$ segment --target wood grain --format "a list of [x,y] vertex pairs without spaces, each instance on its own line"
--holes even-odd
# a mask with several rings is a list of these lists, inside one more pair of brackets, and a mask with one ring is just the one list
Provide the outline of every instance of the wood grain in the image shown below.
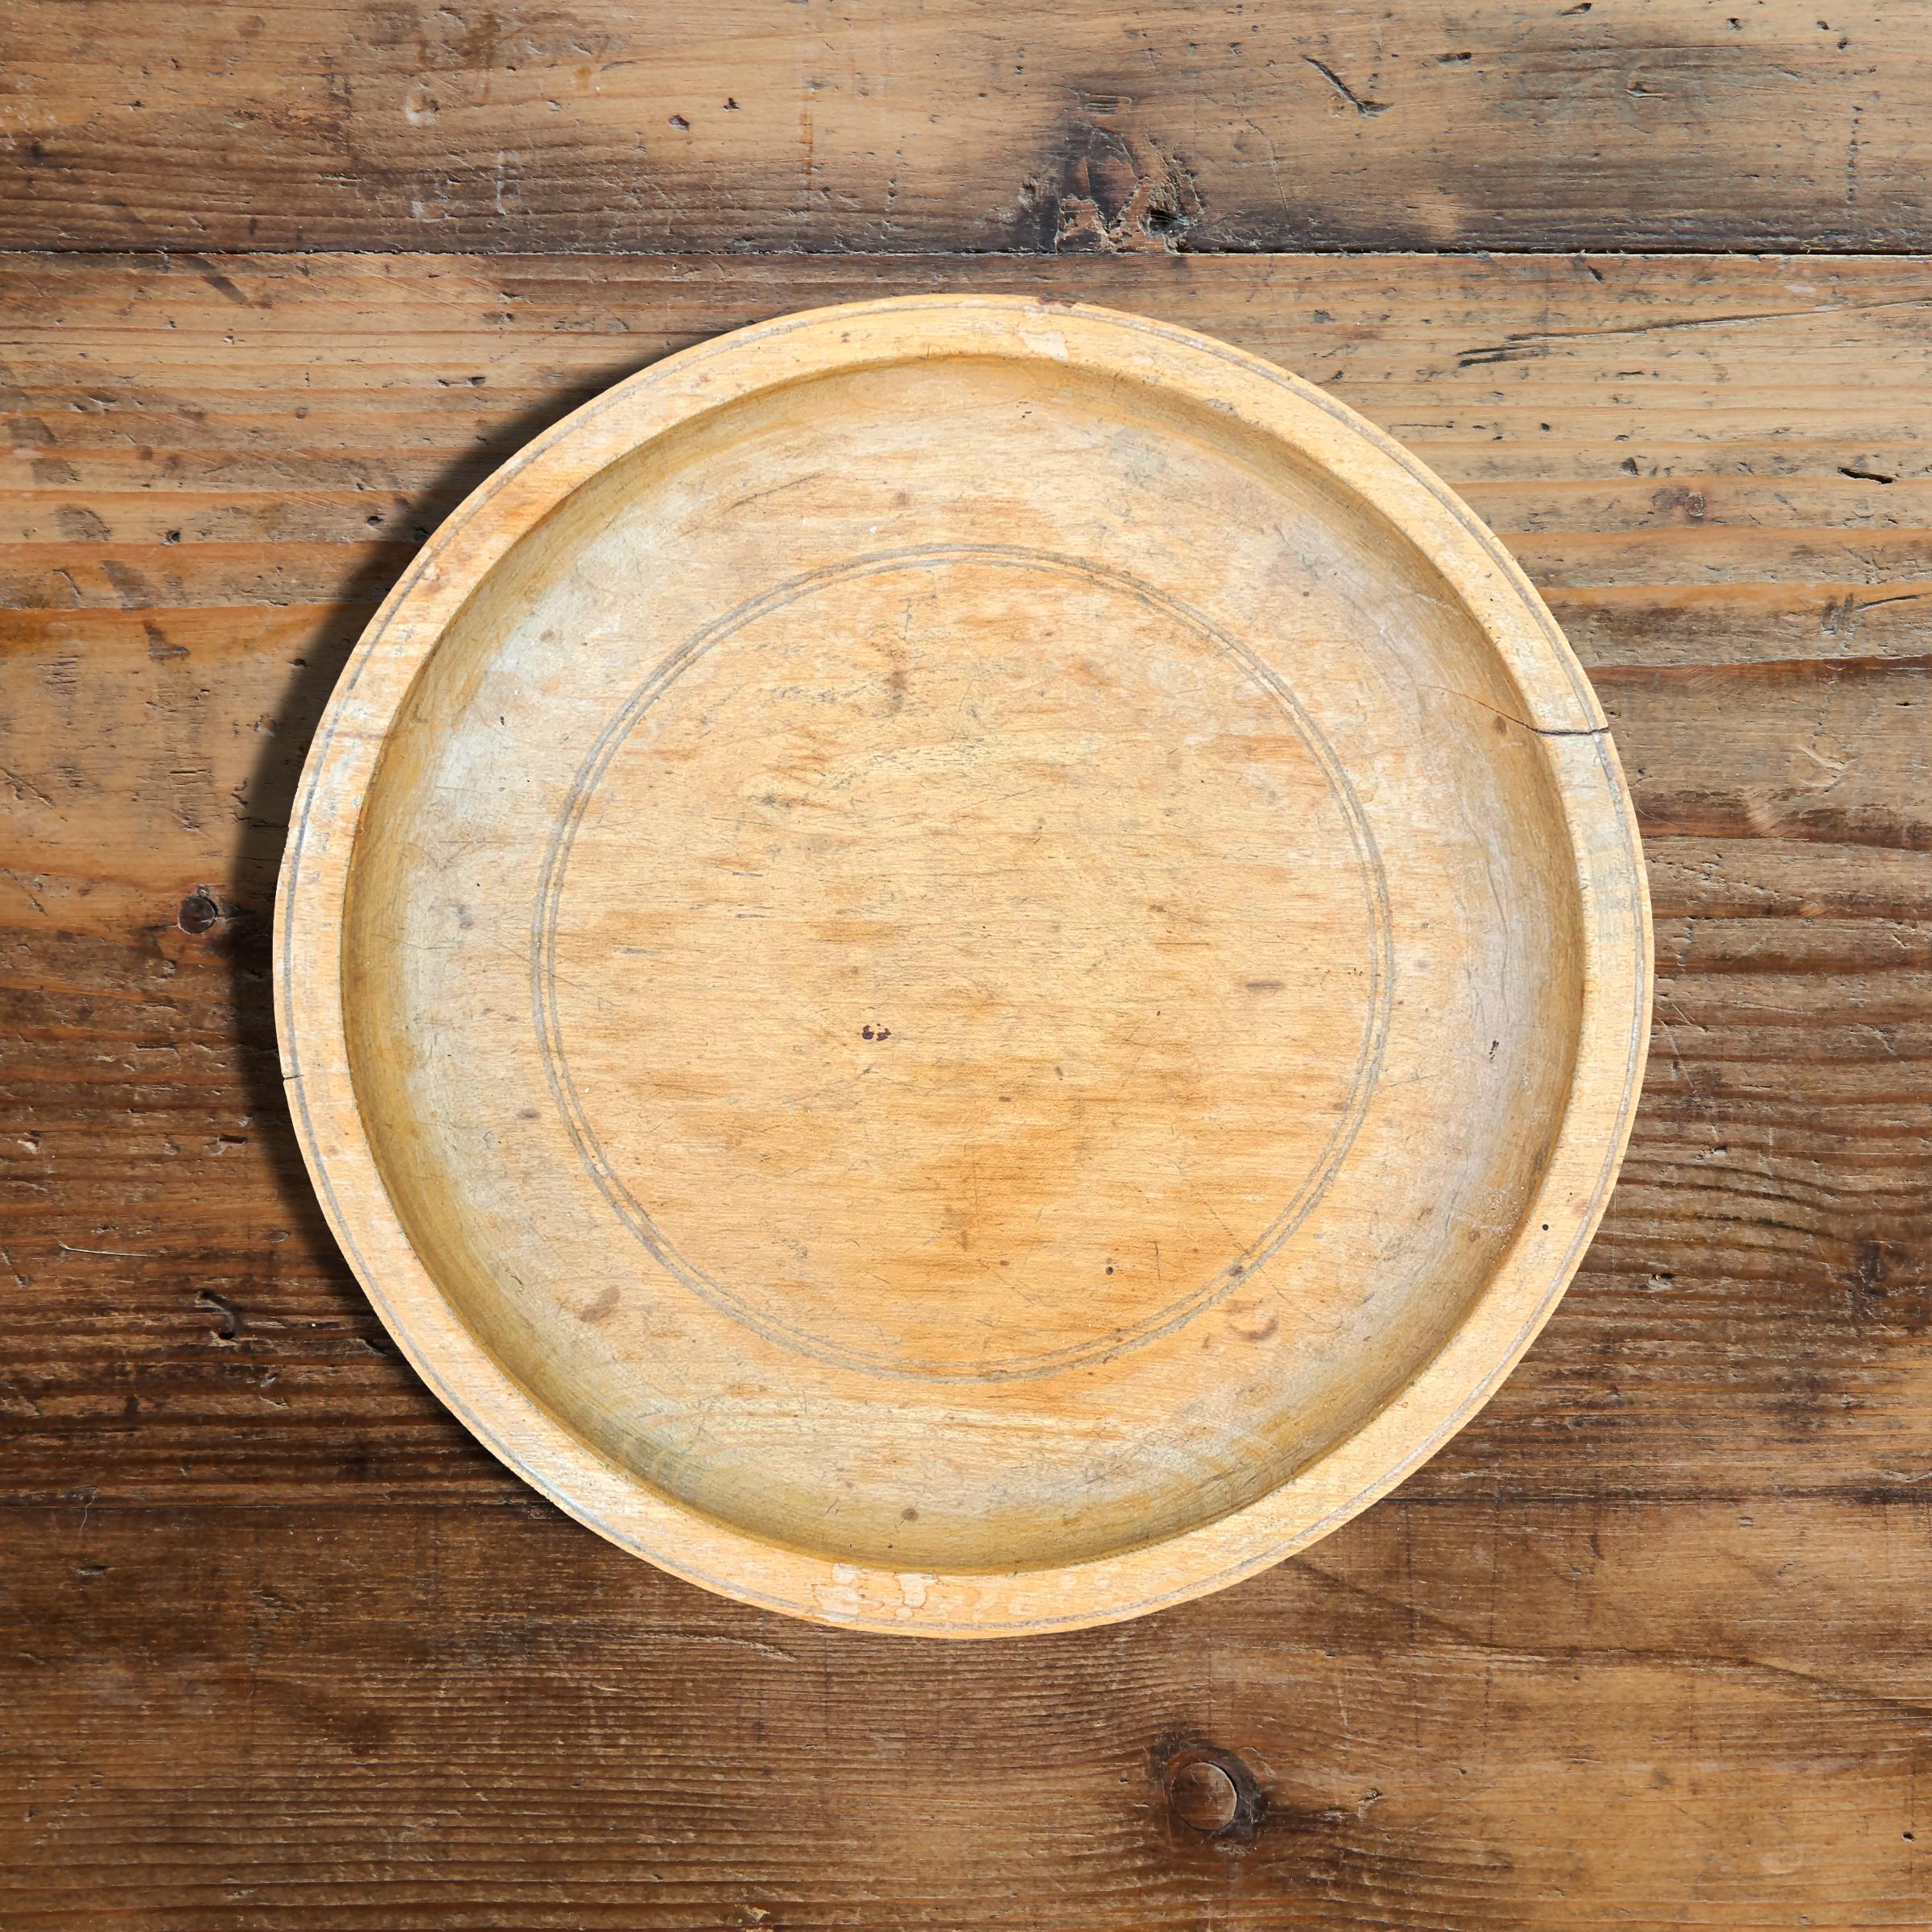
[[[1932,1586],[1923,1501],[1859,1510],[1813,1501],[1625,1506],[1393,1501],[1291,1563],[1220,1598],[1113,1629],[1005,1643],[940,1646],[819,1629],[712,1601],[627,1558],[543,1508],[14,1512],[6,1655],[0,1909],[10,1927],[329,1928],[789,1928],[952,1926],[1150,1932],[1170,1926],[1526,1929],[1923,1926],[1932,1674],[1900,1610]],[[1204,1751],[1256,1794],[1228,1833],[1206,1839],[1174,1814],[1170,1777]]]
[[1924,249],[1932,240],[1926,69],[1913,10],[1872,0],[1819,10],[1815,0],[1435,1],[1348,13],[1301,1],[1205,11],[1182,0],[1034,7],[1009,0],[937,0],[910,12],[879,0],[619,6],[247,5],[19,0],[0,43],[10,87],[0,179],[0,237],[15,247],[192,250],[1203,251],[1317,249]]
[[[1113,259],[1086,262],[61,259],[0,263],[9,390],[0,767],[4,1372],[8,1742],[32,1792],[5,1820],[3,1920],[39,1926],[680,1925],[1071,1923],[1563,1927],[1922,1924],[1923,1558],[1932,1446],[1932,1216],[1922,1176],[1932,1108],[1932,898],[1925,865],[1932,270],[1914,261]],[[1411,444],[1505,535],[1588,664],[1630,772],[1650,857],[1661,994],[1644,1108],[1605,1228],[1552,1326],[1455,1451],[1324,1548],[1381,1606],[1295,1563],[1220,1600],[1134,1627],[946,1657],[716,1608],[526,1504],[394,1359],[323,1234],[281,1114],[267,1004],[266,916],[295,770],[342,654],[419,540],[469,485],[570,404],[672,346],[805,303],[940,287],[1046,289],[1174,318],[1277,357]],[[1236,1860],[1170,1831],[1150,1765],[1155,1744],[1254,1751],[1290,1824]]]
[[[580,395],[714,324],[887,288],[1068,286],[1224,333],[1314,374],[1421,452],[1504,532],[1579,645],[1615,726],[1645,828],[1659,934],[1660,1026],[1625,1185],[1565,1311],[1473,1436],[1467,1470],[1424,1473],[1424,1485],[1500,1480],[1587,1494],[1671,1492],[1720,1444],[1724,1488],[1883,1488],[1932,1465],[1925,1364],[1926,1207],[1913,1178],[1928,1117],[1923,713],[1926,657],[1909,444],[1932,366],[1932,275],[1918,265],[1605,262],[1600,282],[1569,262],[1040,265],[477,262],[210,263],[246,309],[191,266],[19,261],[8,271],[15,380],[6,642],[18,703],[6,724],[6,913],[19,1050],[6,1067],[19,1133],[8,1138],[11,1447],[4,1476],[17,1495],[316,1496],[346,1476],[387,1494],[495,1493],[502,1479],[426,1409],[328,1250],[283,1122],[266,1007],[266,916],[295,770],[342,654],[412,546],[469,483]],[[1548,353],[1465,367],[1471,351],[1515,335]],[[182,931],[180,907],[205,888],[221,915],[207,931]]]

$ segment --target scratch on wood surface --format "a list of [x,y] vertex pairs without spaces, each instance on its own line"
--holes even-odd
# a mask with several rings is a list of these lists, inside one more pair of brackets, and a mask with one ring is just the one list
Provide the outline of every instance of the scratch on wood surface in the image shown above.
[[1339,98],[1362,118],[1372,118],[1386,111],[1388,104],[1359,97],[1328,64],[1315,56],[1304,55],[1302,58],[1305,64],[1311,68],[1326,81]]
[[1548,354],[1546,345],[1559,341],[1639,336],[1676,332],[1769,322],[1789,322],[1802,317],[1869,312],[1901,308],[1921,310],[1932,306],[1932,295],[1858,303],[1813,305],[1806,308],[1736,312],[1575,328],[1537,328],[1515,332],[1505,338],[1503,344],[1461,352],[1458,365],[1466,366]]

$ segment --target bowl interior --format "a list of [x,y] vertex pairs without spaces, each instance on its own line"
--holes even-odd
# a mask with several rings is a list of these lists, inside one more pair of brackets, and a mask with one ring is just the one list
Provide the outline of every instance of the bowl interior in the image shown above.
[[852,1563],[935,1572],[1044,1568],[1158,1543],[1257,1500],[1347,1440],[1441,1349],[1517,1233],[1563,1118],[1583,999],[1576,869],[1550,761],[1484,630],[1416,547],[1322,468],[1183,395],[992,354],[804,379],[712,414],[616,461],[519,541],[436,642],[390,734],[363,809],[343,931],[354,1090],[392,1203],[436,1283],[503,1368],[576,1437],[659,1493],[764,1540]]

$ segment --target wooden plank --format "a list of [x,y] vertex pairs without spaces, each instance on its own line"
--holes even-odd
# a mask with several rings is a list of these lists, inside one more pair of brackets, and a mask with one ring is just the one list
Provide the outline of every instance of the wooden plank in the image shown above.
[[1926,76],[1914,11],[1871,0],[1823,10],[1815,1],[1416,0],[1397,10],[1089,0],[1048,10],[1011,0],[935,0],[911,11],[875,0],[824,0],[782,9],[749,0],[473,8],[388,4],[186,6],[143,0],[19,0],[0,43],[10,96],[0,171],[0,238],[19,248],[1151,252],[1309,249],[1922,249],[1932,243]]
[[2,475],[9,708],[0,731],[0,926],[10,1050],[0,1071],[0,1311],[14,1340],[0,1388],[8,1496],[179,1500],[501,1497],[515,1490],[398,1364],[321,1228],[283,1117],[265,980],[267,908],[295,772],[338,663],[421,531],[539,424],[651,356],[720,328],[799,305],[940,286],[1072,291],[1205,327],[1309,373],[1415,447],[1493,520],[1550,595],[1600,683],[1644,815],[1657,920],[1660,1000],[1650,1076],[1625,1178],[1583,1274],[1532,1356],[1476,1426],[1411,1484],[1413,1495],[1913,1494],[1932,1466],[1932,1215],[1920,1177],[1932,1101],[1932,891],[1928,889],[1926,464],[1932,271],[1925,263],[1550,260],[996,262],[412,259],[18,260],[3,266],[14,454]]
[[[10,1927],[404,1932],[423,1928],[984,1928],[1162,1932],[1174,1926],[1600,1932],[1602,1927],[1923,1926],[1932,1670],[1920,1615],[1932,1574],[1924,1500],[1885,1505],[1386,1503],[1310,1554],[1220,1597],[1122,1627],[1014,1642],[939,1646],[828,1631],[699,1597],[535,1505],[526,1509],[51,1510],[10,1513],[1,1752],[0,1917]],[[1208,1839],[1177,1818],[1167,1792],[1173,1766],[1204,1749],[1232,1761],[1253,1796],[1234,1830]]]

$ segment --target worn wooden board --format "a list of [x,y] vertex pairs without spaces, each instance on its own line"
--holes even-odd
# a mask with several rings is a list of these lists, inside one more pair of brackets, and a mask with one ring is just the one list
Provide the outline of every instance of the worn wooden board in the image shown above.
[[1932,243],[1926,76],[1915,10],[1879,0],[1427,0],[1391,8],[1089,0],[1047,10],[1010,0],[934,0],[912,10],[879,0],[681,0],[648,8],[587,0],[565,7],[382,5],[192,7],[135,0],[19,0],[0,28],[0,64],[10,78],[0,161],[0,237],[11,246],[90,248],[1067,251],[1489,248],[1922,248]]
[[[295,1498],[357,1480],[390,1494],[495,1493],[501,1480],[419,1397],[328,1253],[281,1113],[267,1005],[266,918],[294,774],[341,658],[421,530],[539,423],[663,349],[762,313],[892,288],[1067,286],[1224,333],[1312,374],[1422,453],[1505,534],[1578,644],[1616,729],[1647,836],[1659,936],[1659,1030],[1632,1157],[1608,1225],[1558,1322],[1472,1437],[1468,1466],[1424,1473],[1426,1486],[1517,1481],[1590,1495],[1677,1490],[1688,1461],[1728,1490],[1878,1486],[1932,1466],[1922,1364],[1926,991],[1926,549],[1918,397],[1932,376],[1932,274],[1918,265],[1569,262],[1038,265],[350,261],[158,266],[27,260],[7,270],[14,379],[8,592],[6,937],[22,1047],[7,1064],[23,1136],[0,1141],[9,1166],[13,1494]],[[179,923],[204,888],[219,916],[201,932]]]
[[[1922,1628],[1901,1610],[1932,1585],[1926,1503],[1452,1504],[1386,1503],[1309,1554],[1223,1597],[1108,1630],[985,1645],[938,1645],[813,1627],[712,1602],[539,1508],[124,1510],[16,1513],[0,1685],[7,1699],[0,1908],[10,1927],[329,1928],[1406,1928],[1921,1927],[1924,1923],[1932,1687]],[[1174,1817],[1169,1770],[1205,1747],[1233,1755],[1266,1794],[1216,1841]]]
[[[651,1922],[671,1925],[959,1923],[1023,1896],[1012,1922],[1574,1926],[1922,1924],[1915,1818],[1932,1378],[1924,1139],[1932,1122],[1932,907],[1926,884],[1932,271],[1918,262],[1570,258],[1368,261],[72,260],[4,264],[9,423],[0,907],[6,964],[3,1132],[7,1657],[32,1690],[6,1732],[35,1793],[1,1823],[6,1922],[355,1926]],[[1551,1327],[1455,1450],[1328,1547],[1384,1604],[1326,1590],[1303,1563],[1171,1618],[908,1670],[914,1649],[721,1611],[539,1514],[396,1362],[323,1235],[281,1113],[267,1002],[265,915],[295,766],[342,654],[417,540],[472,482],[568,405],[672,345],[804,303],[938,287],[1046,288],[1171,317],[1278,357],[1411,444],[1505,535],[1579,649],[1617,733],[1645,829],[1657,925],[1660,1005],[1643,1111],[1605,1229]],[[1265,1761],[1286,1826],[1230,1856],[1170,1831],[1147,1764],[1183,1734]],[[1502,1620],[1503,1651],[1435,1647],[1476,1605]],[[434,1818],[460,1855],[411,1852]]]

